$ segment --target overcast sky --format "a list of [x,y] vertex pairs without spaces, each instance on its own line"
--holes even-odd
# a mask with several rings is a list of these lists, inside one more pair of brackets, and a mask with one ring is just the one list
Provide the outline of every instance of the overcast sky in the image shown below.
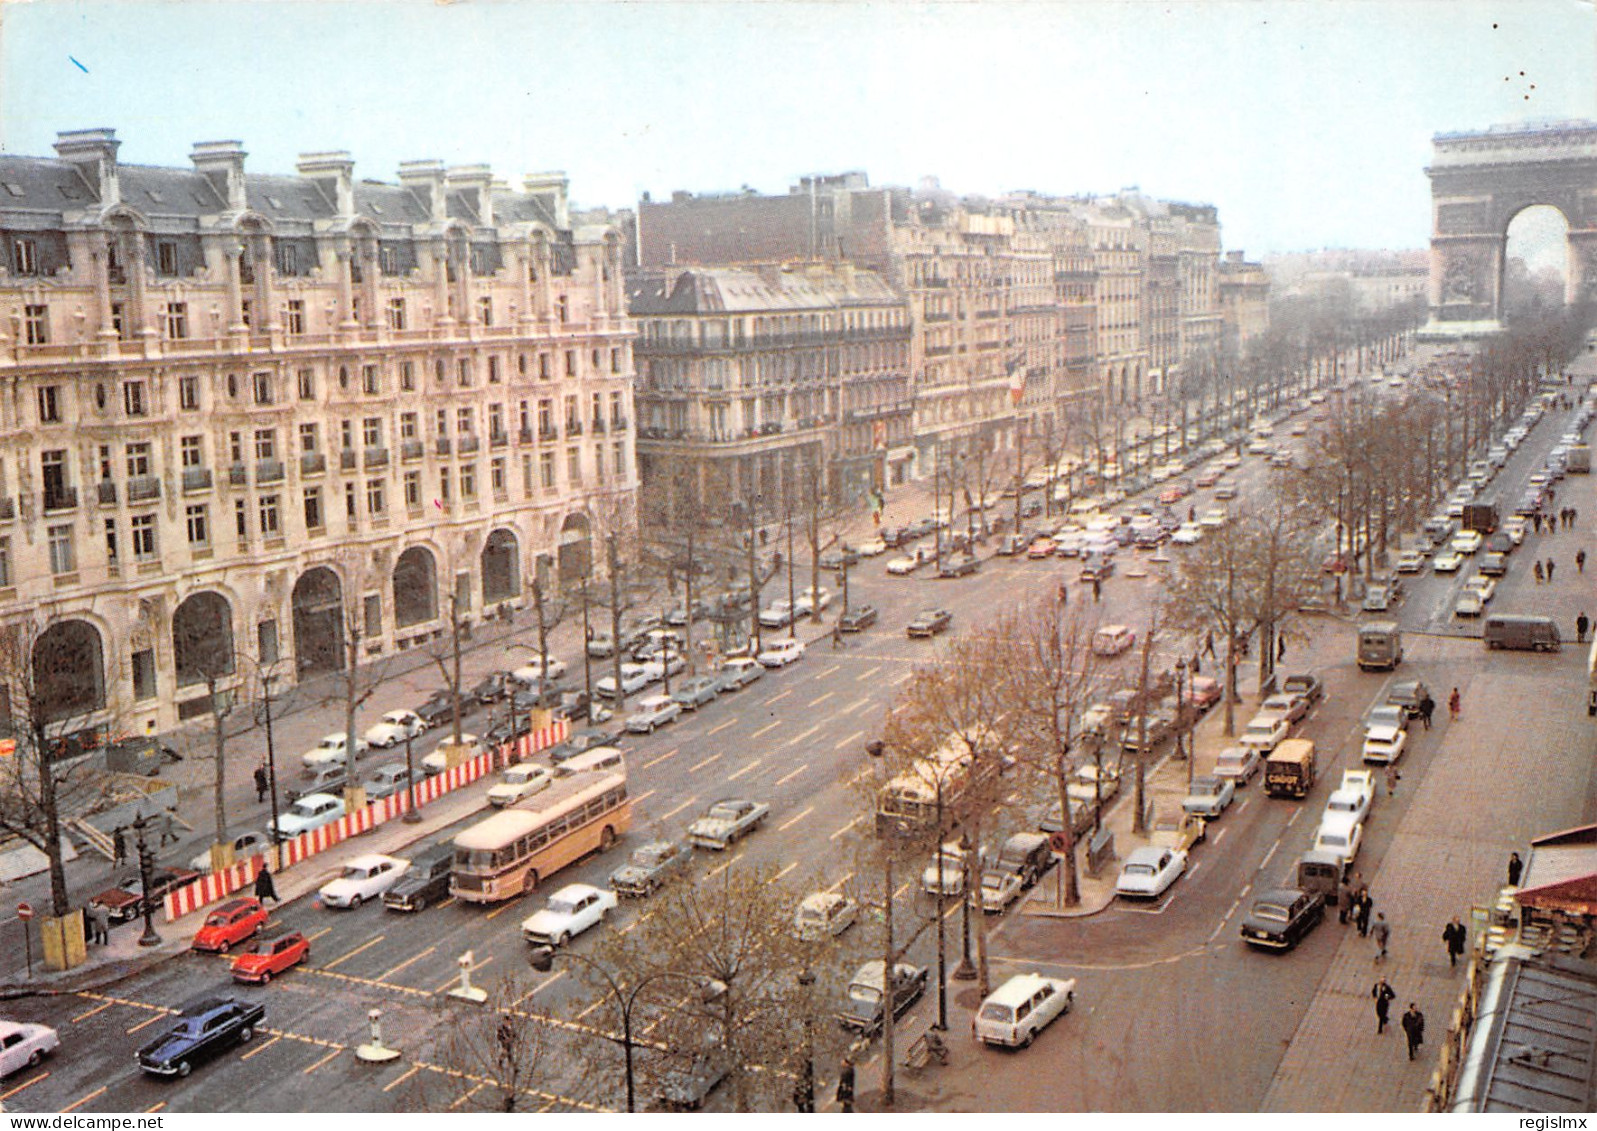
[[377,0],[351,2],[182,0],[0,2],[0,151],[47,156],[58,129],[115,127],[125,162],[185,166],[194,141],[241,139],[254,172],[290,172],[300,152],[349,149],[359,176],[393,181],[400,160],[486,163],[513,182],[524,172],[565,169],[577,205],[632,205],[641,192],[784,191],[802,173],[863,169],[874,184],[910,184],[930,173],[956,192],[992,194],[1021,187],[1063,194],[1110,192],[1132,184],[1161,197],[1218,204],[1226,246],[1256,253],[1325,247],[1426,247],[1429,235],[1428,161],[1432,134],[1529,119],[1597,118],[1597,28],[1591,0],[1389,0],[1042,2],[592,2]]

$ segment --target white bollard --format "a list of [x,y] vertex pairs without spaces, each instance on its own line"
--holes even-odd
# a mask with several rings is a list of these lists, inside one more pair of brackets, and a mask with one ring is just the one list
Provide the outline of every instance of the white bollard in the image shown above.
[[374,1008],[368,1012],[371,1041],[366,1044],[360,1045],[356,1051],[357,1058],[363,1062],[374,1063],[384,1063],[399,1058],[400,1052],[385,1045],[383,1041],[381,1026],[381,1010]]
[[480,1004],[485,1002],[487,995],[486,991],[471,984],[471,972],[474,967],[474,956],[472,951],[467,951],[457,960],[461,973],[461,981],[459,986],[448,991],[447,996]]

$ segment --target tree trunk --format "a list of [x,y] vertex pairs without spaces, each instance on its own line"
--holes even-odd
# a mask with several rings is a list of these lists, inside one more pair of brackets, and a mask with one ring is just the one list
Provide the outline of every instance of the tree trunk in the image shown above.
[[[224,795],[225,777],[225,713],[221,706],[217,692],[217,680],[213,677],[209,682],[209,687],[213,724],[214,773],[213,803],[216,844],[223,844],[229,839]],[[346,740],[346,758],[353,758],[353,740]]]
[[884,1107],[892,1107],[895,1102],[896,1029],[893,1002],[893,974],[896,956],[895,951],[893,908],[894,880],[893,857],[889,851],[884,853],[884,947],[883,951],[885,992],[883,1017],[882,1102]]

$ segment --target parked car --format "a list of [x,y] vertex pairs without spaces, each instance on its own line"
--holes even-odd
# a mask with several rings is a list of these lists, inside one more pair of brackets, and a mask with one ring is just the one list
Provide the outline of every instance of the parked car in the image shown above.
[[420,912],[432,903],[440,902],[448,898],[453,866],[453,843],[447,841],[432,846],[413,856],[409,868],[382,895],[383,906],[390,911]]
[[945,557],[939,573],[939,578],[954,579],[972,575],[978,572],[980,567],[979,559],[971,555],[959,557]]
[[945,609],[935,609],[933,610],[923,610],[910,621],[907,627],[907,635],[911,638],[930,638],[946,630],[951,625],[952,613]]
[[318,892],[318,900],[325,907],[357,909],[365,900],[379,898],[402,877],[409,866],[408,861],[381,854],[372,853],[356,857],[345,864],[339,877],[323,885]]
[[522,935],[531,943],[558,947],[604,920],[609,911],[617,906],[616,892],[599,889],[587,884],[575,883],[561,888],[551,896],[546,907],[529,916],[521,925]]
[[412,773],[402,761],[383,765],[378,768],[362,783],[368,802],[379,800],[404,790],[411,784]]
[[978,894],[983,911],[990,913],[1000,913],[1021,895],[1022,889],[1021,879],[1017,874],[995,867],[988,867],[981,874]]
[[[884,1003],[888,997],[885,962],[879,959],[863,963],[849,981],[844,1005],[837,1016],[843,1027],[859,1032],[867,1040],[881,1030],[884,1020]],[[927,967],[900,962],[893,966],[892,1006],[895,1019],[907,1011],[924,993],[927,987],[929,971]]]
[[683,706],[672,696],[658,694],[645,697],[636,704],[633,713],[625,720],[625,729],[630,733],[651,733],[659,727],[668,724],[678,718],[683,712]]
[[261,930],[268,918],[267,912],[259,899],[252,896],[230,899],[209,913],[192,941],[192,948],[197,951],[224,954],[234,946],[251,938]]
[[791,638],[769,643],[756,657],[759,663],[768,668],[785,667],[801,659],[805,651],[805,643],[795,638]]
[[1347,874],[1351,869],[1362,841],[1363,823],[1351,814],[1338,812],[1327,812],[1323,817],[1311,849],[1317,853],[1326,853],[1335,857],[1340,861],[1343,874]]
[[872,604],[855,604],[839,617],[837,624],[840,630],[846,633],[860,632],[877,622],[878,616],[878,609]]
[[692,1054],[685,1062],[673,1061],[657,1070],[655,1099],[664,1110],[674,1112],[700,1111],[712,1091],[730,1075],[733,1059],[723,1046],[707,1035],[704,1048]]
[[1366,590],[1362,605],[1363,610],[1367,612],[1387,612],[1397,597],[1397,592],[1394,586],[1390,584],[1377,582],[1370,584]]
[[595,748],[613,744],[619,732],[590,728],[575,733],[549,751],[550,760],[556,765]]
[[[640,691],[653,681],[647,668],[642,664],[627,662],[620,664],[622,694],[630,695]],[[612,672],[595,681],[594,690],[597,696],[613,699],[617,697],[615,676]]]
[[1411,719],[1418,716],[1420,709],[1419,704],[1430,695],[1428,688],[1422,680],[1412,679],[1394,681],[1389,688],[1386,703],[1403,707],[1405,717]]
[[918,552],[910,555],[903,555],[893,558],[887,563],[886,571],[889,575],[898,576],[907,576],[919,569],[926,561],[933,560],[931,556],[924,556]]
[[27,1068],[37,1067],[44,1057],[58,1050],[60,1042],[56,1030],[43,1024],[23,1023],[0,1020],[0,1079]]
[[1009,534],[1000,538],[997,544],[996,553],[1001,556],[1015,556],[1026,552],[1032,540],[1032,536],[1024,534]]
[[292,931],[271,938],[259,940],[247,951],[236,956],[231,962],[231,975],[234,981],[247,984],[267,984],[275,977],[308,959],[310,951],[309,942],[301,931]]
[[[144,888],[140,875],[135,873],[122,879],[114,886],[92,897],[89,902],[104,907],[111,922],[116,923],[128,921],[140,917],[144,912]],[[181,887],[201,877],[198,872],[182,868],[156,867],[151,869],[148,890],[152,913],[157,909],[168,891]]]
[[298,784],[285,790],[287,800],[292,803],[314,794],[322,793],[336,795],[340,795],[352,784],[347,767],[341,761],[325,766]]
[[501,781],[490,788],[487,794],[487,799],[490,805],[501,808],[514,804],[547,788],[554,781],[554,773],[549,767],[535,762],[523,762],[511,766],[504,773]]
[[1064,979],[1033,973],[1015,975],[995,990],[982,1002],[973,1021],[973,1034],[985,1044],[1029,1048],[1039,1031],[1072,1008],[1077,979]]
[[[264,852],[268,846],[266,835],[258,831],[248,831],[235,835],[232,839],[232,845],[235,862],[241,862],[254,855]],[[209,848],[189,859],[187,867],[197,873],[203,874],[211,871],[212,860]]]
[[1215,776],[1231,781],[1239,788],[1247,785],[1263,766],[1262,758],[1256,749],[1244,747],[1230,747],[1223,750],[1217,758],[1214,770]]
[[1287,676],[1280,686],[1282,691],[1299,697],[1312,706],[1324,696],[1324,687],[1320,678],[1311,674],[1300,673]]
[[1309,707],[1307,700],[1288,692],[1279,692],[1267,697],[1261,704],[1259,714],[1276,714],[1285,718],[1289,723],[1294,724],[1306,717]]
[[692,678],[681,682],[670,697],[684,710],[694,710],[714,700],[719,692],[719,685],[716,677],[706,675]]
[[[301,755],[302,768],[308,776],[332,764],[344,765],[347,760],[347,739],[343,731],[325,736],[313,749]],[[356,739],[355,754],[357,759],[369,749],[365,739]]]
[[462,732],[458,744],[451,738],[443,739],[436,748],[422,758],[421,765],[424,775],[431,776],[441,773],[450,768],[479,756],[485,752],[476,734],[468,732]]
[[610,887],[619,895],[645,897],[657,890],[668,880],[685,871],[691,860],[691,850],[681,842],[667,841],[653,841],[637,847],[629,862],[611,874],[609,881]]
[[1111,558],[1099,552],[1093,552],[1085,554],[1079,576],[1079,580],[1085,583],[1089,583],[1095,580],[1101,582],[1108,579],[1114,573],[1114,562]]
[[1200,775],[1193,778],[1187,794],[1182,803],[1183,811],[1211,820],[1219,818],[1234,799],[1235,785],[1230,779],[1217,775]]
[[1258,894],[1240,926],[1241,937],[1250,946],[1284,951],[1292,948],[1323,919],[1325,904],[1322,892],[1283,888],[1264,891]]
[[1169,847],[1150,845],[1136,848],[1127,857],[1115,885],[1116,895],[1125,898],[1156,898],[1169,889],[1185,870],[1187,861],[1186,853]]
[[856,922],[860,908],[855,900],[839,893],[822,891],[810,894],[801,901],[795,912],[794,927],[800,941],[820,941],[839,936]]
[[485,705],[502,700],[516,690],[511,673],[501,670],[490,673],[471,688],[469,695],[477,703]]
[[514,670],[511,674],[511,678],[524,687],[533,688],[560,680],[567,673],[568,667],[565,661],[550,656],[546,667],[541,656],[534,656],[528,663]]
[[758,618],[760,626],[768,628],[780,628],[787,627],[796,617],[795,610],[798,604],[783,598],[775,601],[770,605],[760,611]]
[[690,825],[688,831],[689,842],[695,846],[724,850],[759,827],[769,815],[769,804],[743,799],[726,799],[713,803],[703,815]]
[[446,689],[441,689],[434,692],[414,712],[429,730],[452,721],[455,715],[455,705],[458,699],[460,716],[465,716],[473,705],[463,696],[457,696]]
[[1365,763],[1384,764],[1394,764],[1402,755],[1405,749],[1408,736],[1406,729],[1398,726],[1384,725],[1375,725],[1367,728],[1362,747],[1362,758]]
[[724,662],[716,678],[718,689],[721,693],[739,690],[758,680],[764,673],[764,666],[756,659],[748,657],[734,657]]
[[1218,679],[1199,675],[1190,677],[1188,686],[1184,693],[1185,700],[1193,708],[1199,711],[1203,711],[1219,702],[1222,696],[1222,688]]
[[1265,755],[1273,749],[1290,734],[1291,724],[1284,716],[1266,713],[1260,713],[1251,720],[1238,740],[1240,745],[1253,748]]
[[187,1077],[195,1065],[230,1048],[237,1043],[247,1043],[265,1017],[264,1004],[244,1002],[228,997],[206,999],[181,1011],[174,1022],[157,1037],[137,1051],[136,1058],[141,1070],[148,1074],[169,1077]]
[[374,724],[365,731],[363,738],[367,747],[391,748],[403,742],[408,738],[414,739],[424,734],[428,727],[416,713],[408,710],[394,710],[384,714],[379,722]]
[[1067,785],[1067,796],[1073,800],[1094,804],[1100,799],[1105,802],[1117,795],[1121,785],[1119,769],[1106,764],[1101,767],[1095,762],[1082,765],[1074,771]]
[[318,793],[298,798],[286,812],[281,814],[270,831],[279,840],[287,840],[338,820],[345,815],[345,804],[342,799],[328,794]]

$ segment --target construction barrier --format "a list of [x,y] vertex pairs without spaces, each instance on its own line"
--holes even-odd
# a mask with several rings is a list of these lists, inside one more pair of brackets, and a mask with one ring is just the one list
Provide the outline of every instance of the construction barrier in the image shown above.
[[[512,764],[566,740],[571,725],[565,720],[560,720],[414,784],[419,806],[427,804],[454,790],[477,781],[503,765]],[[402,816],[409,809],[412,790],[407,788],[343,816],[336,821],[300,835],[279,845],[280,871],[314,857],[346,839]],[[221,871],[211,873],[168,893],[163,900],[167,923],[187,915],[253,884],[267,857],[261,853]]]

